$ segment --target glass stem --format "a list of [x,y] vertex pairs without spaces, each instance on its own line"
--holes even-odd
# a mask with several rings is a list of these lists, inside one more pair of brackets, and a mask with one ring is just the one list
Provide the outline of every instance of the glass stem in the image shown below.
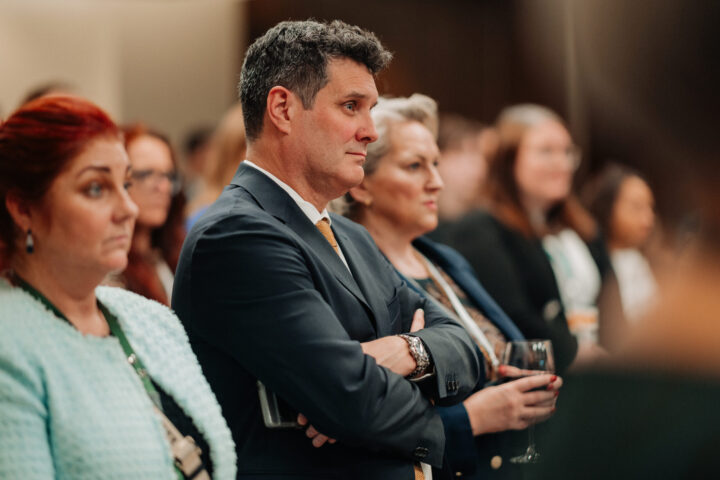
[[535,447],[534,428],[535,428],[534,424],[533,424],[528,427],[528,436],[529,440],[528,449],[533,451],[534,452],[535,451]]

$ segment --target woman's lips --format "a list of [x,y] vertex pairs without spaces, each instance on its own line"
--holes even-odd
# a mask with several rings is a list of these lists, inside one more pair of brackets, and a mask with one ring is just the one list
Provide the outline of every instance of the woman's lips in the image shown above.
[[437,201],[433,200],[431,200],[423,202],[423,205],[427,207],[429,209],[433,211],[436,211],[438,207],[437,206]]
[[128,234],[119,234],[121,235],[116,235],[111,237],[106,240],[106,242],[111,244],[118,243],[122,244],[125,243],[129,243],[130,239],[130,235]]

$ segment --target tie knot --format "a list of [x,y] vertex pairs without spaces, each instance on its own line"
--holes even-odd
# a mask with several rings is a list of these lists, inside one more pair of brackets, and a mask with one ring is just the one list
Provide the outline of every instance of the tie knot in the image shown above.
[[339,248],[332,230],[328,218],[323,218],[315,224],[320,232],[330,244],[335,251],[339,254]]

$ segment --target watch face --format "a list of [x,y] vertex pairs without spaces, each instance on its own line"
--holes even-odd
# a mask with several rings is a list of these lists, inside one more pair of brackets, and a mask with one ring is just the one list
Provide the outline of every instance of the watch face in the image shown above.
[[402,334],[400,336],[408,342],[410,352],[416,363],[416,368],[409,376],[410,379],[415,378],[424,374],[428,368],[430,363],[428,355],[421,339],[411,335]]

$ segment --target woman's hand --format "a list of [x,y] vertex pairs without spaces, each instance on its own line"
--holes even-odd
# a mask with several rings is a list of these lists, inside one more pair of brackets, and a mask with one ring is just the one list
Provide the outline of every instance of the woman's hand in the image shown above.
[[[487,387],[473,394],[463,402],[468,414],[474,436],[507,430],[522,430],[535,423],[541,422],[550,417],[555,410],[555,404],[562,382],[560,377],[549,374],[541,374],[528,376],[499,385]],[[505,367],[504,373],[514,376],[515,370],[507,370],[513,367]]]

